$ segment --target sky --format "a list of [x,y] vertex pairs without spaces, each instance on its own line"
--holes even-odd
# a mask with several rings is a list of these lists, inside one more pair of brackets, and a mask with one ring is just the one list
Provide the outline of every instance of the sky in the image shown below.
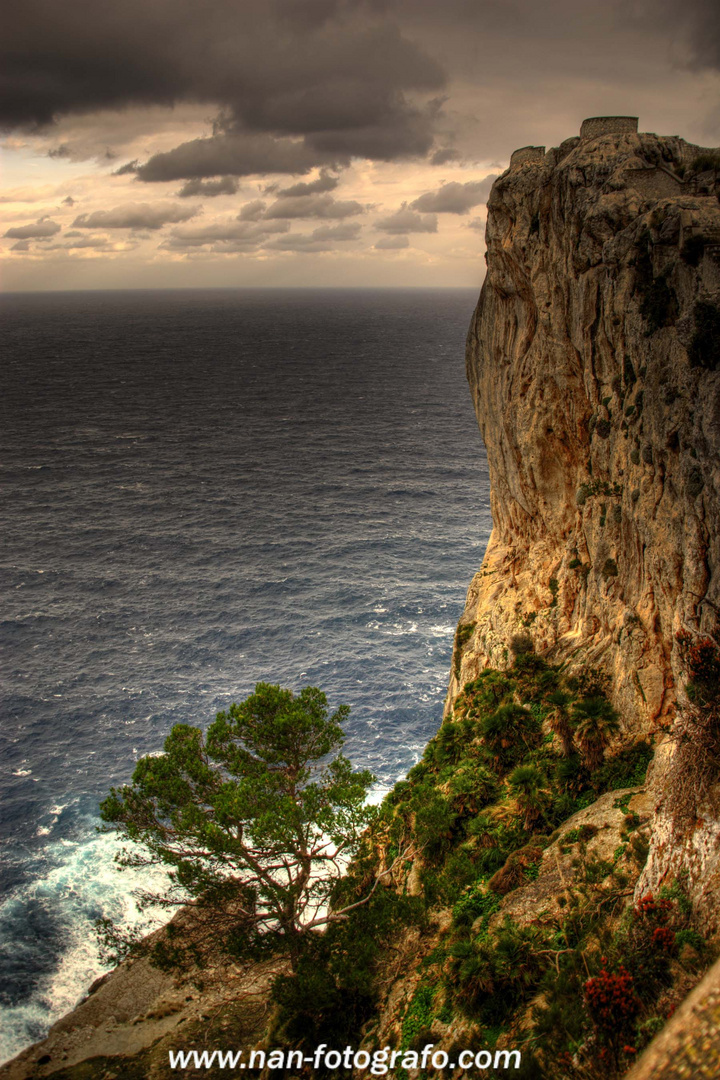
[[716,0],[320,0],[51,0],[25,0],[6,9],[0,46],[0,285],[3,290],[282,286],[477,286],[484,276],[484,207],[493,179],[506,168],[513,149],[530,144],[552,146],[577,133],[584,117],[609,114],[638,115],[641,130],[681,136],[704,147],[720,144],[720,6]]

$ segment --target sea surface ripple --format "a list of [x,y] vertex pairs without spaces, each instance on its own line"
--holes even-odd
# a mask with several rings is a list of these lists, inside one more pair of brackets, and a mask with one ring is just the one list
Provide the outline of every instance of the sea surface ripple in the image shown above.
[[209,290],[205,291],[21,294],[0,297],[3,360],[0,375],[0,479],[2,503],[0,644],[3,668],[0,784],[0,1059],[16,1054],[73,1004],[102,969],[89,927],[101,913],[128,923],[143,923],[130,895],[132,881],[113,867],[113,837],[96,834],[98,803],[112,784],[126,783],[139,756],[158,751],[173,722],[209,724],[218,710],[248,694],[258,680],[325,689],[332,705],[351,705],[346,750],[356,765],[373,769],[380,789],[388,787],[416,761],[440,721],[456,622],[491,529],[487,467],[464,375],[464,337],[476,297],[475,290]]

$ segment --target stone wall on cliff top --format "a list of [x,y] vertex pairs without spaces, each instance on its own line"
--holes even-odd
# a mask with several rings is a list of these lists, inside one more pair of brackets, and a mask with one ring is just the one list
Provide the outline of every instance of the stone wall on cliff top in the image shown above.
[[[451,675],[447,711],[462,686],[488,664],[505,667],[512,636],[530,633],[537,651],[552,660],[602,667],[612,676],[613,697],[628,735],[658,733],[669,728],[683,681],[675,635],[679,629],[720,637],[720,345],[720,185],[708,152],[679,138],[621,130],[594,136],[570,139],[543,156],[521,155],[495,183],[488,202],[487,275],[467,340],[467,373],[489,462],[494,527],[481,568],[472,581],[460,625],[470,624],[460,638],[459,676]],[[655,849],[648,872],[650,884],[667,872],[667,860]],[[703,875],[707,875],[707,847],[716,845],[715,833],[701,841]],[[667,828],[662,847],[679,849]]]

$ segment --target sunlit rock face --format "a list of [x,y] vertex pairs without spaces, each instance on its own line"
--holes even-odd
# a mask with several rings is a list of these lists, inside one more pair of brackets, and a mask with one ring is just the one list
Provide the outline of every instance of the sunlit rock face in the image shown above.
[[[594,118],[583,126],[583,135],[543,154],[540,147],[524,148],[491,189],[487,228],[487,276],[468,336],[467,372],[490,467],[494,528],[482,566],[471,584],[461,625],[471,623],[450,683],[448,710],[461,686],[486,665],[504,666],[513,635],[529,633],[538,652],[557,662],[603,667],[612,678],[613,697],[628,735],[659,734],[670,728],[684,681],[676,638],[679,629],[718,636],[720,613],[720,189],[711,153],[681,139],[634,132],[634,118]],[[667,862],[656,850],[651,858],[654,884],[667,872]]]

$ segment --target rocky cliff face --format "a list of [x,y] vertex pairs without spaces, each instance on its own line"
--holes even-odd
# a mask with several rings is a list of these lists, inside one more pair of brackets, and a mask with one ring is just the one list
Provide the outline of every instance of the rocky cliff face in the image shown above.
[[[481,569],[471,584],[458,638],[447,710],[464,684],[488,664],[504,665],[513,635],[530,634],[538,652],[554,660],[603,667],[611,677],[613,697],[628,735],[668,731],[684,684],[677,632],[718,637],[720,598],[720,222],[718,157],[681,139],[629,132],[627,120],[583,125],[584,138],[570,138],[557,149],[523,148],[493,187],[488,206],[486,279],[468,337],[467,372],[490,466],[494,528]],[[691,866],[698,895],[717,874],[715,825],[708,825],[684,849],[661,813],[646,883],[657,884],[670,867]]]

